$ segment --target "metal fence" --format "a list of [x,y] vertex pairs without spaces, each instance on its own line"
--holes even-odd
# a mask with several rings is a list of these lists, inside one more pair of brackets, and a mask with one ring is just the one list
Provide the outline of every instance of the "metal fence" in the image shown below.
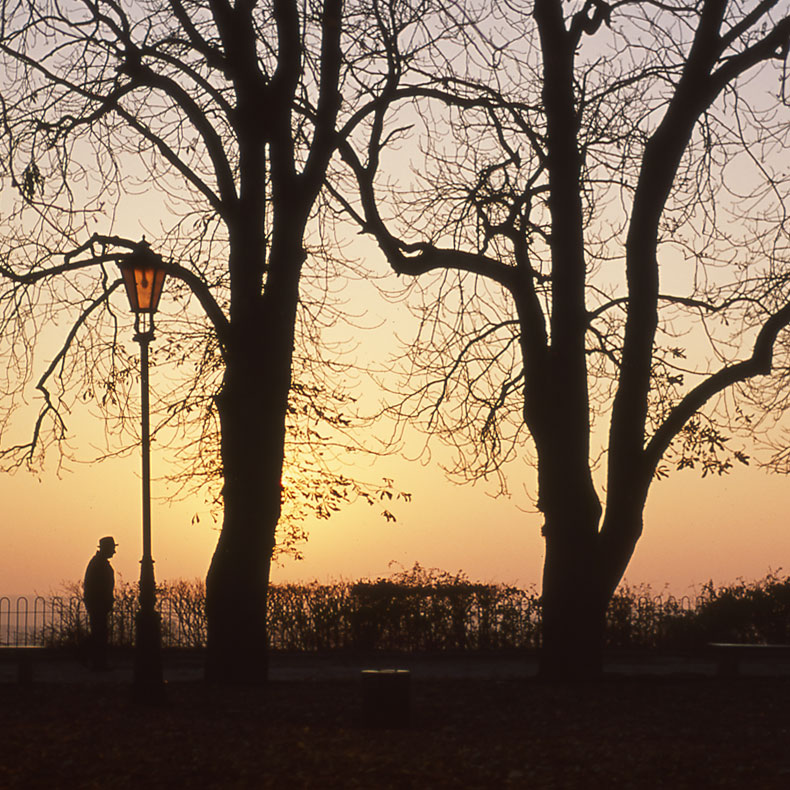
[[[32,598],[22,597],[0,597],[0,646],[28,646],[77,647],[83,644],[89,633],[87,613],[79,596],[36,596]],[[205,646],[205,616],[188,601],[160,597],[156,606],[162,618],[162,643],[164,647],[199,648]],[[111,644],[118,646],[132,646],[134,638],[137,605],[135,601],[125,598],[115,604],[109,623]]]
[[[540,604],[537,596],[518,590],[477,588],[446,590],[387,589],[381,586],[283,585],[270,588],[267,620],[270,646],[275,650],[304,651],[349,649],[419,651],[510,649],[537,648],[540,641]],[[80,596],[0,597],[0,646],[42,645],[56,647],[80,647],[88,636],[88,618]],[[700,602],[688,597],[614,596],[607,618],[607,644],[614,648],[656,648],[678,643],[678,628],[693,615]],[[161,616],[163,647],[202,649],[206,643],[205,598],[201,591],[172,591],[172,596],[160,595],[156,603]],[[132,646],[137,602],[131,587],[118,596],[110,619],[110,640],[114,646]]]

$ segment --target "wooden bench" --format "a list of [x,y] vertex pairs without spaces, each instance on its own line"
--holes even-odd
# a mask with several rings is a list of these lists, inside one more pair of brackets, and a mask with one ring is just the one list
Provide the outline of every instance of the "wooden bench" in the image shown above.
[[17,666],[17,679],[20,684],[28,685],[32,683],[34,675],[33,668],[35,661],[49,654],[51,649],[41,645],[15,645],[13,646],[0,646],[0,661],[16,662]]
[[744,660],[773,660],[790,659],[790,645],[778,644],[721,643],[709,643],[708,646],[715,656],[717,661],[717,674],[721,676],[736,676],[740,674],[740,663]]

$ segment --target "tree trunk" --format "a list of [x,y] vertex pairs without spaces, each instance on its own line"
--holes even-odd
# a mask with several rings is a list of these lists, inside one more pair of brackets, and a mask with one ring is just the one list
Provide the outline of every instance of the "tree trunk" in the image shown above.
[[205,677],[209,682],[256,684],[266,683],[268,675],[268,642],[266,626],[266,602],[270,562],[264,561],[250,562],[251,554],[243,539],[230,540],[226,517],[223,532],[213,558],[207,578],[207,650]]
[[602,594],[596,559],[597,524],[593,524],[581,534],[555,530],[546,534],[546,554],[544,565],[542,599],[542,638],[539,663],[539,674],[544,678],[570,680],[596,677],[602,674],[605,618],[608,601]]
[[[646,479],[631,474],[627,485],[617,490],[610,490],[605,517],[599,531],[598,511],[586,511],[579,506],[568,508],[552,521],[547,519],[542,605],[542,644],[540,662],[540,676],[561,679],[593,678],[602,674],[607,609],[614,593],[622,579],[642,531],[642,516],[648,489]],[[573,490],[569,485],[565,495],[573,502]],[[577,495],[576,502],[585,498]]]
[[272,553],[281,504],[281,484],[287,391],[276,398],[271,379],[264,383],[263,377],[272,365],[262,364],[260,356],[254,365],[248,353],[237,357],[228,354],[225,380],[217,402],[222,434],[224,522],[207,577],[206,608],[208,625],[206,679],[215,682],[261,683],[266,681],[268,665],[267,652],[266,606]]

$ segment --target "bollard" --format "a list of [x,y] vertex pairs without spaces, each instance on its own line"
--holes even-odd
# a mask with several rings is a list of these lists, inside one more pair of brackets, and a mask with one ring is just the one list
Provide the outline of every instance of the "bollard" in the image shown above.
[[33,661],[32,652],[23,648],[19,654],[18,663],[18,684],[27,686],[31,685],[33,681]]
[[380,670],[365,670],[361,671],[362,681],[362,700],[363,722],[366,727],[381,729],[400,728],[408,727],[410,720],[410,671],[401,669],[382,669]]

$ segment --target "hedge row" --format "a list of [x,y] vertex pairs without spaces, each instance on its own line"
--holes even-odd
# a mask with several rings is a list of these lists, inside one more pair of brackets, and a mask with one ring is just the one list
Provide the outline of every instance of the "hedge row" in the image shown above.
[[[361,650],[411,651],[528,649],[538,647],[540,632],[540,597],[534,589],[526,590],[507,585],[470,582],[465,575],[415,567],[387,578],[349,582],[272,585],[269,596],[268,619],[270,643],[273,649],[292,651]],[[762,580],[718,586],[709,581],[694,598],[656,595],[649,587],[620,587],[608,611],[607,645],[614,649],[691,650],[709,641],[790,642],[790,578],[771,573]],[[158,591],[165,645],[181,647],[205,646],[204,583],[182,581],[160,584]],[[72,585],[66,596],[53,596],[43,601],[43,611],[22,617],[28,631],[35,631],[35,639],[55,646],[80,643],[88,628],[76,585]],[[132,644],[137,587],[127,584],[117,591],[112,627],[114,644]],[[0,626],[15,614],[0,604]]]

